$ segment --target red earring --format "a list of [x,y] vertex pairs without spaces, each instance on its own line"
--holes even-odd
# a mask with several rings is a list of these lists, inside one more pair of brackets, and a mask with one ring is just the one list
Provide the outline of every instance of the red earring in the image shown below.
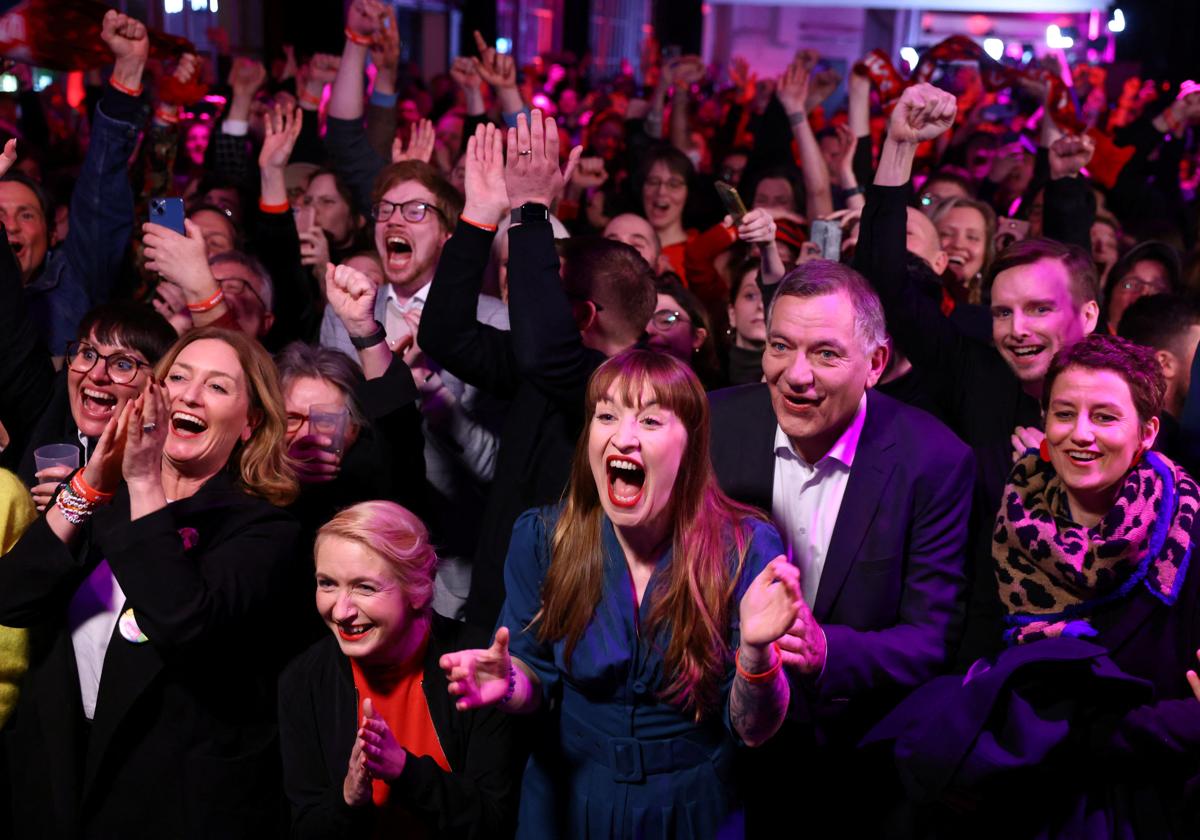
[[1039,456],[1042,461],[1048,462],[1051,461],[1048,443],[1047,439],[1043,438],[1039,446]]

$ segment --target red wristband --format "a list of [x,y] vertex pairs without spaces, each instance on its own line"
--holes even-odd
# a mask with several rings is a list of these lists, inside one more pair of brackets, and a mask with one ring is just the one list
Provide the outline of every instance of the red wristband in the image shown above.
[[354,32],[347,26],[344,31],[345,37],[351,42],[361,46],[369,46],[373,43],[373,39],[368,36],[360,35]]
[[302,91],[299,97],[299,102],[302,104],[306,104],[320,107],[322,97],[319,95],[310,94],[306,87],[306,89]]
[[95,505],[107,502],[113,498],[115,493],[99,491],[89,485],[83,477],[83,470],[78,470],[72,478],[70,484],[70,489],[90,504]]
[[202,313],[210,311],[220,305],[224,300],[224,291],[219,287],[216,292],[209,298],[203,301],[192,303],[187,303],[188,310],[193,313]]
[[267,204],[260,196],[259,203],[259,208],[262,212],[270,214],[281,214],[288,211],[291,207],[289,202],[285,201],[278,204]]
[[479,222],[471,219],[460,213],[460,220],[471,226],[475,227],[478,229],[490,232],[496,232],[498,229],[498,225]]
[[155,110],[155,118],[164,123],[169,124],[167,125],[179,123],[179,106],[160,104]]
[[117,81],[114,77],[110,77],[109,84],[115,89],[120,92],[133,97],[137,97],[141,95],[143,88],[139,85],[137,89],[130,88]]
[[740,661],[740,648],[735,654],[735,666],[737,674],[750,685],[757,685],[770,682],[781,669],[783,662],[783,657],[777,644],[773,642],[771,646],[775,653],[775,662],[764,672],[757,674],[752,674],[743,668]]

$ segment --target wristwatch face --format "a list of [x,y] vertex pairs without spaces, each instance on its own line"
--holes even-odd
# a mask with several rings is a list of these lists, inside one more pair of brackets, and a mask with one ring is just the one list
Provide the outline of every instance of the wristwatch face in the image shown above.
[[536,221],[548,221],[549,213],[547,206],[537,203],[529,202],[513,210],[512,217],[513,223],[528,223]]

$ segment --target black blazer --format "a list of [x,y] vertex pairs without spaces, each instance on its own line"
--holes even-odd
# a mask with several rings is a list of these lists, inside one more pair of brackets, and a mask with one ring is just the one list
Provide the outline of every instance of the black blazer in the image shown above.
[[[806,810],[805,829],[814,836],[883,836],[903,802],[890,760],[884,755],[867,756],[854,749],[859,738],[909,691],[947,668],[961,627],[965,587],[965,547],[975,465],[970,450],[934,417],[869,389],[865,422],[827,554],[812,613],[826,634],[829,657],[818,679],[794,679],[788,717],[778,735],[765,745],[742,756],[748,837],[774,837],[779,801],[793,801]],[[774,480],[776,419],[765,383],[711,393],[712,421],[711,456],[721,489],[737,500],[771,511]],[[872,807],[862,808],[862,791],[870,791]]]
[[[968,448],[934,417],[869,389],[865,423],[832,537],[813,609],[828,638],[829,660],[810,697],[812,714],[819,720],[885,705],[946,667],[961,625],[965,584],[964,552],[975,462]],[[777,422],[765,383],[722,390],[710,395],[712,414],[711,457],[721,488],[736,500],[771,511],[775,461],[774,444]]]
[[[31,662],[14,716],[2,738],[11,782],[14,837],[56,838],[138,836],[193,838],[260,838],[278,831],[280,782],[275,719],[276,652],[284,627],[275,619],[274,602],[293,554],[297,526],[286,513],[237,489],[227,474],[212,477],[196,494],[132,522],[129,518],[129,497],[124,487],[110,506],[96,513],[77,549],[69,549],[40,518],[0,562],[0,624],[31,628]],[[106,653],[94,719],[89,726],[83,716],[77,667],[66,611],[73,594],[102,558],[106,558],[148,642],[130,643],[115,629]],[[192,528],[197,543],[188,550],[179,529]]]
[[[434,613],[431,637],[425,655],[423,689],[432,722],[452,771],[446,774],[432,758],[409,755],[403,773],[391,789],[393,800],[423,820],[431,837],[499,838],[512,835],[525,750],[519,749],[514,718],[494,707],[459,713],[454,707],[439,660],[444,653],[490,645],[487,634]],[[378,811],[374,806],[355,809],[344,804],[343,786],[360,716],[350,663],[329,634],[290,664],[280,679],[279,714],[285,789],[292,808],[292,838],[371,838]]]

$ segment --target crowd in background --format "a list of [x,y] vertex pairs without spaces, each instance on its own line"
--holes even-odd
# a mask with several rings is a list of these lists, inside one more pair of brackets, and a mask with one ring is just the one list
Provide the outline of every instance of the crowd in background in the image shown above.
[[431,80],[403,63],[394,7],[376,0],[351,0],[342,55],[152,59],[144,25],[110,11],[100,33],[115,63],[92,73],[78,109],[54,83],[0,96],[0,567],[0,834],[17,837],[181,836],[654,837],[766,836],[786,823],[816,836],[1187,837],[1200,829],[1200,574],[1189,563],[1200,497],[1200,391],[1190,391],[1200,336],[1200,85],[1128,77],[1115,92],[1106,65],[992,61],[964,37],[931,47],[909,77],[876,50],[842,76],[805,49],[774,79],[741,58],[719,67],[647,41],[639,67],[599,80],[582,57],[549,54],[522,68],[483,36]]

